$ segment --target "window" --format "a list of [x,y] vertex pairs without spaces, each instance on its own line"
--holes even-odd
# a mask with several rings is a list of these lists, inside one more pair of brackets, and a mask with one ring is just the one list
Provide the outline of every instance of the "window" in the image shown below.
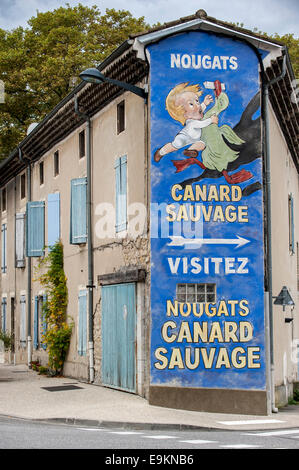
[[216,301],[216,284],[177,284],[176,298],[178,302],[187,303],[204,303],[208,302],[215,303]]
[[84,130],[79,133],[79,157],[80,159],[84,157],[85,155],[85,130]]
[[44,162],[41,162],[39,165],[39,171],[40,185],[43,185],[44,183]]
[[2,300],[1,317],[1,330],[4,332],[6,332],[6,321],[7,305],[7,301],[6,297],[3,297]]
[[70,244],[79,244],[86,243],[87,239],[87,213],[86,209],[87,185],[87,178],[79,178],[71,180],[71,193],[70,228]]
[[124,231],[127,227],[127,158],[128,157],[124,156],[117,159],[115,164],[116,192],[116,232]]
[[3,188],[1,194],[1,205],[3,213],[5,210],[6,212],[7,206],[6,207],[7,202],[7,197],[6,188]]
[[44,233],[44,223],[45,203],[42,201],[37,201],[33,202],[27,202],[26,223],[26,255],[29,257],[39,257],[44,255],[45,238]]
[[289,250],[291,254],[295,254],[295,247],[294,228],[294,202],[292,194],[291,193],[288,197],[288,211],[289,231]]
[[25,267],[25,214],[23,213],[18,213],[17,215],[16,213],[15,224],[15,264],[16,268],[21,268]]
[[78,354],[82,356],[86,354],[87,347],[87,292],[86,290],[82,290],[79,294],[79,300],[78,298],[79,307],[79,311],[78,332]]
[[60,193],[54,193],[52,194],[48,194],[48,239],[47,244],[50,248],[54,246],[56,242],[60,240]]
[[119,134],[125,130],[125,101],[121,101],[117,106],[117,134]]
[[26,196],[26,176],[24,172],[21,176],[21,182],[20,180],[21,188],[21,195],[20,193],[21,199],[24,199]]
[[1,229],[1,271],[2,273],[6,273],[7,271],[7,224],[5,223],[6,224],[2,224]]
[[59,174],[59,151],[56,151],[54,154],[54,176],[60,175]]

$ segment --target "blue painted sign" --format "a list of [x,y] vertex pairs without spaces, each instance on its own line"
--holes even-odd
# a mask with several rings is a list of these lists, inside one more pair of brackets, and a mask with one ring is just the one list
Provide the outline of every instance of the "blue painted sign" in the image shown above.
[[245,43],[209,33],[195,31],[172,36],[148,47],[151,73],[151,282],[151,384],[181,387],[193,387],[266,390],[265,353],[263,211],[259,67],[257,56]]

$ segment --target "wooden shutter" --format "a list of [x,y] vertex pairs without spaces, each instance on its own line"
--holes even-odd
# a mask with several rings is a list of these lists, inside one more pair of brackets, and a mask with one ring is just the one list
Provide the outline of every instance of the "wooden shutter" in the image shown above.
[[86,354],[87,336],[87,292],[86,290],[82,290],[79,294],[79,313],[78,336],[78,354],[82,356]]
[[122,157],[118,158],[115,164],[115,173],[116,195],[116,232],[119,232],[127,228],[127,156]]
[[48,194],[48,239],[47,243],[49,248],[53,247],[58,240],[59,242],[60,236],[60,193]]
[[26,253],[28,257],[39,257],[44,255],[44,248],[45,244],[44,235],[44,219],[45,203],[42,201],[37,201],[33,202],[28,202],[27,205],[26,230],[26,243],[27,253]]
[[295,252],[295,245],[294,226],[294,200],[292,194],[290,194],[288,198],[289,208],[288,206],[289,216],[289,249],[292,254],[296,253]]
[[87,178],[79,178],[71,181],[71,202],[70,225],[70,244],[77,244],[86,243],[87,239],[87,212],[86,203],[87,191],[86,193],[87,185]]
[[7,331],[6,330],[6,320],[7,304],[7,300],[4,296],[4,298],[2,298],[2,316],[1,327],[3,332]]
[[21,268],[25,267],[25,214],[23,213],[18,213],[17,215],[16,213],[15,228],[15,254],[16,266],[17,268]]
[[7,271],[7,224],[2,224],[1,231],[1,269],[2,273],[6,273]]
[[[47,296],[45,293],[42,297],[42,306],[40,315],[41,317],[42,331],[42,335],[45,335],[47,331],[47,327],[46,314],[44,309],[47,301]],[[41,340],[41,345],[44,350],[46,350],[47,345],[42,341]]]
[[21,347],[25,348],[26,346],[26,298],[25,296],[21,296],[20,303],[21,310],[20,321],[20,343]]
[[37,296],[35,296],[34,317],[34,336],[33,340],[34,348],[38,350],[39,342],[39,307],[38,309],[39,303],[39,297]]

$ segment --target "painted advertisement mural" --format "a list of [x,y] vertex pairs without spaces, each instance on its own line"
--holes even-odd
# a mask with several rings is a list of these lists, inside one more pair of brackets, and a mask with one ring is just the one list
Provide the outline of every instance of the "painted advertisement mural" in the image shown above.
[[195,31],[172,36],[148,47],[151,73],[151,321],[151,384],[167,386],[265,390],[266,386],[265,355],[263,211],[259,68],[258,60],[253,50],[244,43],[204,32]]

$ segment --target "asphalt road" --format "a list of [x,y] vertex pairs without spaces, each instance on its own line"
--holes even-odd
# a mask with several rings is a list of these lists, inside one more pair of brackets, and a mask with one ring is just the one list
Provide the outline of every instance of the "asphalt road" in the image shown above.
[[[121,458],[122,454],[116,450],[132,449],[169,450],[179,452],[183,459],[189,457],[189,464],[195,464],[196,453],[202,449],[299,449],[299,428],[293,429],[254,431],[230,431],[212,430],[194,431],[166,430],[150,430],[146,429],[140,430],[108,428],[93,428],[38,422],[12,418],[0,417],[0,449],[106,449],[106,458]],[[141,459],[138,464],[133,462],[126,462],[132,467],[139,466],[143,463],[157,464],[170,463],[155,460],[157,455],[154,451],[151,462],[147,461],[149,455],[146,451],[144,463]],[[111,464],[121,464],[122,462],[111,461]]]

